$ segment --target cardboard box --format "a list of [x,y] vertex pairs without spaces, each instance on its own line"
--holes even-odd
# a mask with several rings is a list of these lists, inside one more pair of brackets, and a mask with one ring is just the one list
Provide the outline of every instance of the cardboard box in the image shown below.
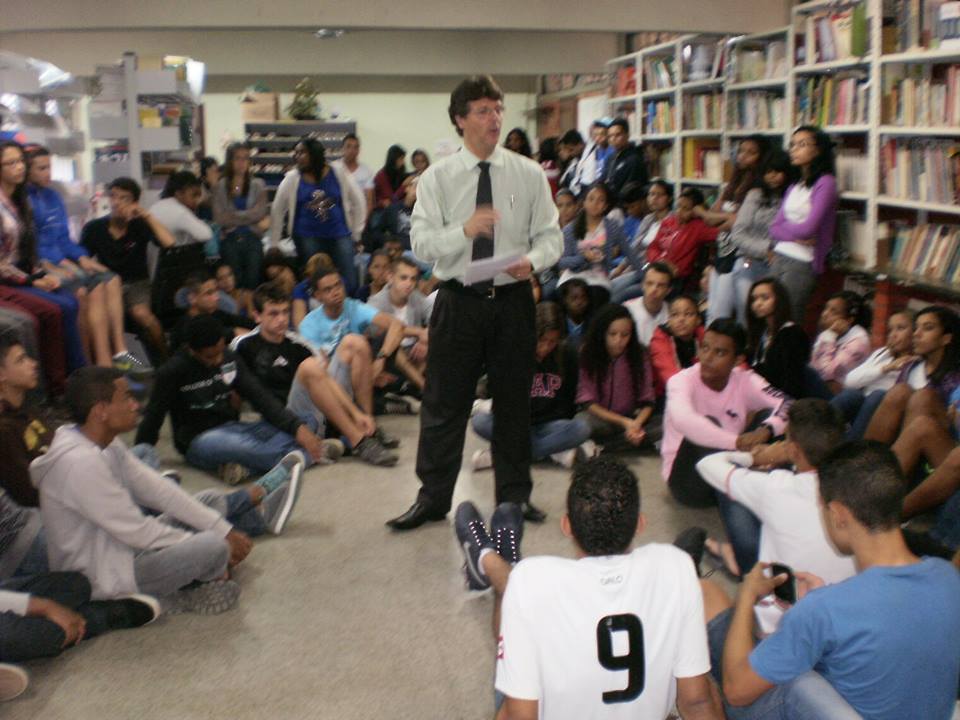
[[246,93],[240,104],[242,120],[246,122],[272,122],[277,121],[279,109],[279,98],[277,93]]

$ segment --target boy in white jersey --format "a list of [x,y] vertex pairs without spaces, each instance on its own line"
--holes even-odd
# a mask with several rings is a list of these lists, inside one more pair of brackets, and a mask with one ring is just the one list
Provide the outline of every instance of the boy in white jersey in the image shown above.
[[[499,598],[503,594],[495,689],[506,698],[498,715],[499,720],[610,718],[666,718],[676,705],[686,720],[724,717],[708,676],[710,665],[705,636],[701,629],[703,608],[694,569],[688,556],[670,545],[650,544],[629,552],[633,537],[644,530],[637,479],[628,468],[601,457],[576,466],[560,528],[573,540],[577,559],[540,557],[523,560],[513,570],[497,552],[473,505],[465,502],[457,512],[457,530],[467,561],[468,573],[493,584]],[[501,539],[495,544],[508,559],[516,546]],[[493,520],[495,535],[503,536],[496,516],[508,517],[501,505]]]

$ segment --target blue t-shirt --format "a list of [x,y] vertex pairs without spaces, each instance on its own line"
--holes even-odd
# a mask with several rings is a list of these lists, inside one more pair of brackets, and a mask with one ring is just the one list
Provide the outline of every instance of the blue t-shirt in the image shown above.
[[309,302],[311,296],[310,291],[310,280],[306,279],[296,284],[293,290],[292,295],[293,299],[298,299]]
[[320,348],[329,356],[333,354],[340,342],[347,334],[364,332],[378,313],[376,309],[355,299],[347,298],[340,316],[331,320],[326,314],[322,306],[308,313],[299,326],[299,334],[313,345]]
[[778,630],[755,648],[749,658],[754,671],[769,682],[781,685],[814,668],[867,720],[901,720],[908,718],[947,720],[952,716],[960,673],[960,574],[954,566],[942,559],[926,558],[919,563],[897,567],[873,567],[841,583],[813,591],[786,613]]
[[294,236],[301,238],[325,238],[332,239],[351,235],[344,217],[341,188],[332,169],[321,180],[319,184],[308,183],[301,178],[298,185],[296,217],[294,227]]

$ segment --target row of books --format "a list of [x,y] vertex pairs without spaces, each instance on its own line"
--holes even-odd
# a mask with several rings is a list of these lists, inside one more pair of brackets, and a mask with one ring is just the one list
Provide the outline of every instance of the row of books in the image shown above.
[[728,128],[736,130],[746,129],[751,130],[769,130],[778,129],[784,126],[785,98],[762,91],[741,92],[727,104],[728,120]]
[[867,192],[869,187],[869,158],[866,152],[858,148],[839,148],[835,152],[836,177],[838,188],[841,192]]
[[720,78],[724,68],[725,44],[722,40],[714,43],[698,43],[690,46],[688,59],[686,47],[684,54],[684,80],[691,82]]
[[881,145],[880,152],[882,189],[883,193],[899,198],[943,204],[952,204],[960,202],[960,145],[952,140],[931,139],[927,140],[891,138]]
[[686,178],[693,178],[714,180],[718,182],[722,181],[722,156],[720,148],[716,141],[691,138],[685,138],[683,145],[683,161],[682,176]]
[[613,95],[617,97],[636,94],[637,93],[636,78],[636,65],[632,63],[628,65],[623,65],[617,68],[615,78],[614,91]]
[[733,82],[752,82],[762,80],[776,79],[785,77],[787,73],[786,41],[769,41],[763,48],[745,48],[739,49],[734,53],[732,67],[731,67]]
[[646,144],[644,147],[648,161],[649,176],[652,178],[663,178],[671,181],[675,180],[673,168],[673,143],[657,143],[655,144]]
[[802,62],[807,64],[832,61],[847,58],[864,56],[868,50],[868,25],[866,4],[862,2],[854,6],[836,10],[827,10],[806,15],[801,45],[798,41],[798,55],[802,56]]
[[927,224],[913,227],[902,225],[895,226],[893,235],[889,240],[890,247],[889,268],[902,272],[925,277],[937,281],[955,283],[960,282],[960,225],[936,224]]
[[718,93],[702,93],[694,95],[684,95],[683,128],[687,130],[704,130],[721,128],[723,116],[723,95]]
[[644,78],[645,82],[644,89],[649,90],[668,88],[674,86],[674,70],[672,57],[655,57],[644,60]]
[[676,129],[673,105],[671,101],[665,100],[648,102],[645,111],[644,133],[652,134],[673,133]]
[[955,0],[894,0],[893,7],[897,31],[897,50],[902,52],[920,48],[960,48],[960,3]]
[[[882,115],[884,124],[903,126],[954,127],[960,123],[960,65],[933,66],[934,77],[913,76],[896,79],[888,79],[888,92],[883,96]],[[920,73],[921,68],[915,66],[915,72]]]
[[813,76],[797,84],[797,124],[836,125],[864,124],[868,122],[869,114],[869,81],[856,77]]

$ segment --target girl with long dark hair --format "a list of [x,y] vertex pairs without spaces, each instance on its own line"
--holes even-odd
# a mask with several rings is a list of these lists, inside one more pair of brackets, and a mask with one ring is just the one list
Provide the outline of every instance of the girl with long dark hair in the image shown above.
[[220,256],[233,269],[238,287],[248,290],[254,290],[261,282],[263,253],[261,238],[269,223],[268,195],[266,185],[262,179],[254,177],[250,168],[251,146],[246,143],[232,143],[226,149],[224,174],[214,189],[213,202],[214,220],[221,227]]
[[384,209],[390,206],[401,189],[402,184],[407,175],[406,166],[406,150],[399,145],[391,145],[388,149],[384,165],[377,173],[374,178],[374,186],[375,204],[377,208]]
[[748,343],[747,356],[750,366],[774,387],[794,398],[804,397],[808,370],[807,366],[810,356],[811,343],[804,330],[793,322],[789,298],[785,287],[777,279],[765,278],[755,282],[750,288],[747,315]]
[[516,127],[508,132],[503,147],[531,159],[533,155],[531,143],[525,131],[521,127]]

